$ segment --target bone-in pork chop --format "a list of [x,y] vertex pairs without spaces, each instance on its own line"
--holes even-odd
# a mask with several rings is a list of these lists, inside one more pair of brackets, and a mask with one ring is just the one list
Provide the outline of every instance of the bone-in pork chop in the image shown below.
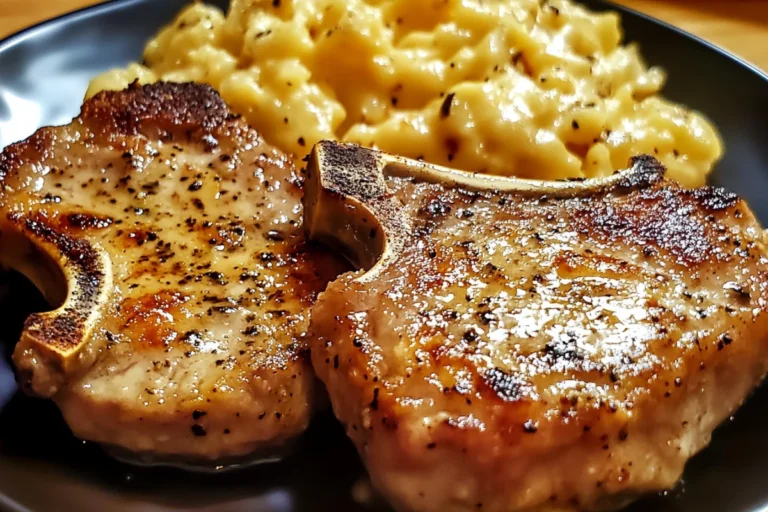
[[307,325],[307,309],[329,280],[343,269],[335,259],[306,245],[302,229],[300,178],[284,155],[265,144],[243,121],[231,115],[218,95],[205,85],[159,84],[103,93],[85,103],[80,114],[70,125],[43,129],[24,142],[10,146],[0,155],[0,262],[29,276],[57,309],[29,317],[14,355],[20,382],[35,394],[54,399],[74,433],[81,438],[117,446],[153,459],[205,464],[261,452],[269,455],[305,428],[316,400],[314,380],[302,338]]
[[545,511],[596,510],[619,506],[641,493],[670,488],[678,480],[687,460],[708,444],[713,429],[740,405],[768,368],[768,263],[762,229],[743,200],[716,187],[686,190],[663,178],[663,169],[650,157],[635,158],[631,168],[602,181],[545,184],[504,178],[484,178],[441,169],[351,146],[320,144],[310,159],[304,222],[312,237],[338,243],[365,272],[349,273],[331,284],[312,309],[310,333],[314,368],[328,388],[334,408],[368,467],[373,483],[402,511]]

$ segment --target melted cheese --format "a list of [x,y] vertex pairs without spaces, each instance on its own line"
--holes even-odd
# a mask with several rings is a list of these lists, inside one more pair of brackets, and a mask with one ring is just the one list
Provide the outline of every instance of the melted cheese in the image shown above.
[[662,70],[645,66],[635,45],[624,46],[617,13],[594,13],[569,1],[506,0],[233,0],[228,15],[197,2],[184,10],[145,47],[145,66],[136,64],[104,74],[92,81],[89,96],[103,89],[121,89],[133,79],[208,82],[270,142],[300,158],[321,139],[343,140],[470,171],[548,179],[604,176],[626,166],[630,156],[643,153],[657,156],[668,168],[671,176],[687,186],[700,186],[723,151],[716,130],[701,115],[658,97],[665,78]]

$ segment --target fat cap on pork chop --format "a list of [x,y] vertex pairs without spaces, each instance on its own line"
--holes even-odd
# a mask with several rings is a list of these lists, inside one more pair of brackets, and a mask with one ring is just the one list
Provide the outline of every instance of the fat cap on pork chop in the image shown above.
[[335,412],[359,450],[374,483],[398,509],[420,511],[545,511],[602,510],[619,506],[640,494],[673,487],[688,459],[708,444],[712,430],[738,407],[768,369],[768,263],[762,229],[743,200],[717,187],[686,190],[663,178],[663,168],[650,156],[634,159],[631,168],[604,179],[549,183],[472,175],[351,146],[321,142],[309,157],[304,221],[310,237],[337,244],[363,271],[347,274],[330,284],[312,309],[310,331],[313,366],[328,388]]
[[301,225],[301,180],[287,157],[263,142],[255,131],[231,113],[216,92],[204,85],[162,83],[100,94],[84,103],[80,115],[66,126],[43,128],[26,140],[5,149],[0,156],[0,264],[23,272],[38,286],[55,309],[29,316],[14,354],[20,384],[36,395],[53,398],[76,436],[139,454],[146,461],[181,461],[206,465],[258,453],[270,455],[305,429],[316,401],[315,380],[305,353],[303,335],[307,325],[307,310],[317,295],[344,267],[330,255],[306,244]]

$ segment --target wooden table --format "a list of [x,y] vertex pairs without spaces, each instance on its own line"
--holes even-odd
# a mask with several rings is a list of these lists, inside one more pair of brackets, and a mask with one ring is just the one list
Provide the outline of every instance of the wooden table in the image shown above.
[[[727,49],[768,71],[768,1],[762,0],[616,0],[621,3],[671,23]],[[42,20],[79,8],[97,3],[97,0],[0,0],[0,38]]]

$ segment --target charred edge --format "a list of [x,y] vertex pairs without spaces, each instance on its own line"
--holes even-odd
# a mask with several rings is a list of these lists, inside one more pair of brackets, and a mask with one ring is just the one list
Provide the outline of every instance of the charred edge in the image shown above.
[[72,213],[65,215],[64,220],[66,226],[77,229],[87,230],[88,229],[102,229],[108,227],[112,224],[113,219],[109,217],[98,216],[86,213]]
[[336,193],[352,196],[362,200],[370,200],[386,194],[386,190],[375,153],[357,145],[322,143],[318,149],[319,165],[324,172],[322,178],[325,183],[333,186]]
[[24,163],[26,155],[34,155],[33,158],[39,158],[47,152],[54,141],[50,128],[42,128],[25,140],[7,146],[0,154],[0,183],[4,182],[6,177],[17,171]]
[[14,169],[21,165],[21,158],[14,151],[16,145],[13,144],[0,153],[0,183],[4,182],[7,175]]
[[707,186],[692,190],[686,190],[685,193],[698,201],[702,207],[710,211],[719,211],[728,209],[733,207],[740,201],[740,197],[736,194],[720,187],[711,187]]
[[420,217],[431,220],[435,220],[446,216],[451,213],[452,208],[450,199],[439,195],[434,195],[428,199],[423,207],[419,209],[418,213]]
[[510,402],[518,401],[522,399],[524,395],[524,389],[528,384],[518,377],[506,372],[500,368],[492,368],[485,372],[482,377],[485,384],[498,396],[505,401]]
[[21,165],[22,161],[18,153],[19,153],[23,146],[19,143],[9,146],[0,153],[0,183],[4,182],[6,178],[13,170],[18,168]]
[[146,85],[140,85],[136,81],[123,91],[103,91],[84,103],[80,115],[83,120],[92,120],[107,126],[114,126],[118,131],[130,135],[137,134],[144,123],[162,127],[180,127],[209,133],[220,126],[231,117],[225,103],[216,91],[208,85],[192,83],[168,83],[162,82]]
[[622,179],[616,184],[614,188],[619,190],[647,188],[659,182],[663,179],[666,169],[660,162],[653,157],[648,155],[639,155],[630,160],[631,171]]
[[75,298],[75,303],[63,311],[61,315],[52,318],[34,314],[29,317],[25,323],[25,329],[34,328],[41,341],[47,344],[68,348],[77,346],[81,340],[84,324],[96,297],[104,282],[104,272],[97,254],[93,248],[86,242],[56,231],[46,224],[42,218],[24,220],[25,230],[55,246],[60,254],[79,269],[76,273],[77,283],[80,292]]
[[559,339],[555,341],[548,342],[544,348],[544,354],[550,358],[554,364],[563,364],[563,362],[569,362],[583,360],[583,354],[580,353],[578,349],[577,339],[573,336],[570,335],[565,338]]
[[659,250],[667,252],[679,264],[690,268],[708,261],[728,262],[734,254],[732,250],[727,250],[718,232],[727,227],[715,219],[707,220],[707,209],[702,203],[702,196],[719,207],[723,201],[728,205],[732,200],[707,197],[708,191],[685,190],[673,182],[664,182],[663,184],[639,191],[631,197],[610,199],[581,204],[575,208],[573,217],[575,229],[584,236],[610,241],[620,241],[644,248],[644,253],[652,255]]

